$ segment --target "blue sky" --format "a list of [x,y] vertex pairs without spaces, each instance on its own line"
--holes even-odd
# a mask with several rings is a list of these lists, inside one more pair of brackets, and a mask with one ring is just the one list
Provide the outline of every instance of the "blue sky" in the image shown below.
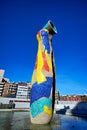
[[87,1],[85,0],[31,0],[0,0],[0,69],[5,69],[5,73],[4,77],[6,77],[10,79],[10,81],[14,81],[16,82],[21,81],[25,82],[26,81],[31,81],[32,74],[36,58],[37,50],[37,46],[36,33],[46,24],[49,19],[52,20],[56,27],[58,31],[58,33],[57,34],[53,36],[53,47],[55,59],[56,71],[56,89],[59,90],[60,94],[87,94]]

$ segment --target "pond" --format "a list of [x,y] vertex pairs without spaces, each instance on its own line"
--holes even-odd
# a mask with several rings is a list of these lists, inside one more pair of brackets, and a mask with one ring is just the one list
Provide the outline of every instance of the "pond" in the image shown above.
[[45,125],[34,125],[30,123],[30,117],[29,112],[0,112],[0,130],[86,130],[87,128],[87,118],[83,118],[74,116],[70,116],[57,114],[54,114],[51,124]]

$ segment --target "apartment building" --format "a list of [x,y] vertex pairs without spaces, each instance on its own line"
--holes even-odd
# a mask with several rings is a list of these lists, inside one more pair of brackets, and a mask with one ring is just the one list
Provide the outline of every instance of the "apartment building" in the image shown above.
[[4,82],[3,88],[2,97],[7,97],[8,93],[9,83],[8,82]]
[[0,98],[2,95],[3,91],[4,83],[0,83]]
[[61,97],[60,95],[60,100],[63,101],[82,101],[82,99],[80,95],[62,95]]
[[0,82],[1,84],[4,73],[5,70],[0,69]]
[[27,99],[28,97],[28,93],[29,95],[28,90],[28,84],[23,82],[18,82],[18,86],[17,91],[16,98]]
[[18,85],[19,84],[14,83],[10,83],[8,84],[7,97],[15,98],[16,96]]

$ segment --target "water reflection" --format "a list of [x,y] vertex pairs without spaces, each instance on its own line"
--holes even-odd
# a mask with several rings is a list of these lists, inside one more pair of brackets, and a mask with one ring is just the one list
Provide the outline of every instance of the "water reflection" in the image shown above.
[[46,125],[38,125],[30,124],[30,130],[52,130],[52,128],[50,124]]
[[30,120],[29,116],[29,112],[14,112],[11,125],[12,125],[11,128],[11,130],[29,130]]
[[30,123],[30,119],[29,112],[0,112],[0,130],[73,130],[71,129],[78,130],[84,130],[82,129],[86,130],[87,128],[87,118],[83,118],[72,116],[61,115],[55,114],[53,118],[51,123],[47,125],[35,125]]
[[10,130],[11,128],[11,124],[13,116],[13,113],[11,112],[0,112],[0,130]]

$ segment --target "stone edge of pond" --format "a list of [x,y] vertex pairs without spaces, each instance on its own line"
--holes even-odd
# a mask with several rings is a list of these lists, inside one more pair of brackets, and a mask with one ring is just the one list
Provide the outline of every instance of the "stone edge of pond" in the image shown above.
[[29,112],[31,110],[27,109],[0,109],[0,112]]

